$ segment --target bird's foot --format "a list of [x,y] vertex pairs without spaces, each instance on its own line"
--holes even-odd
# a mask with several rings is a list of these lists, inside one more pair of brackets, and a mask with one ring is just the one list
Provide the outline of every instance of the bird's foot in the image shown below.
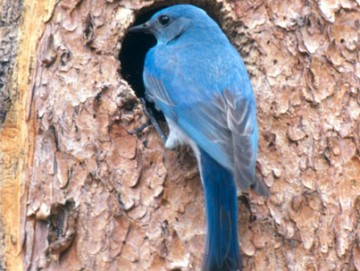
[[164,144],[166,143],[167,139],[167,137],[161,128],[158,122],[154,116],[154,114],[150,107],[148,107],[144,98],[140,98],[141,104],[143,105],[144,113],[148,118],[150,120],[148,121],[139,127],[133,130],[134,131],[129,131],[127,132],[131,135],[136,135],[140,133],[146,128],[151,125],[153,125],[153,126],[160,136]]
[[128,133],[128,134],[136,136],[137,135],[143,131],[143,130],[149,126],[150,126],[150,123],[148,122],[145,123],[140,126],[141,127],[135,128],[135,129],[131,131],[127,131]]
[[252,222],[256,220],[256,215],[254,215],[251,209],[251,208],[248,198],[246,196],[242,195],[242,197],[241,195],[239,199],[241,200],[241,201],[249,211],[250,213],[250,222]]

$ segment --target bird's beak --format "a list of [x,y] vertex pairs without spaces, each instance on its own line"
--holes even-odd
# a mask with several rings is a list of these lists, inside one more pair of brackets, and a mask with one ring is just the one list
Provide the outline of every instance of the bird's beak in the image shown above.
[[145,33],[150,34],[152,33],[150,24],[149,23],[145,23],[140,25],[139,25],[131,27],[132,28],[129,28],[128,32],[133,32],[131,33],[137,32],[141,32]]

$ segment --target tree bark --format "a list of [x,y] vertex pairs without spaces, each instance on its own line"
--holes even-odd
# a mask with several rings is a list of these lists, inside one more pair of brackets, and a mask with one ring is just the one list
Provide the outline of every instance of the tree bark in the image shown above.
[[189,2],[204,8],[218,22],[242,56],[250,74],[257,100],[260,150],[258,162],[259,173],[271,191],[268,201],[250,193],[251,210],[257,217],[253,222],[246,207],[239,200],[239,233],[245,270],[360,270],[360,139],[360,2],[352,0],[290,1],[112,1],[108,0],[18,1],[3,0],[1,4],[0,105],[0,270],[199,270],[204,246],[205,227],[203,194],[195,159],[187,147],[172,151],[164,149],[161,139],[151,126],[135,137],[127,133],[147,122],[141,104],[121,71],[126,63],[120,63],[119,54],[127,30],[138,16],[165,5]]

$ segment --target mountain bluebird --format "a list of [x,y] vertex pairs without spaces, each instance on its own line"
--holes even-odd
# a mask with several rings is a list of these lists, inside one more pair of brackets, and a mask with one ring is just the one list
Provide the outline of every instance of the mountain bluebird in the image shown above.
[[251,188],[261,195],[268,196],[268,191],[265,185],[256,177],[255,170],[258,148],[258,132],[256,116],[256,104],[249,77],[241,57],[215,22],[201,9],[191,5],[175,5],[156,12],[147,23],[130,28],[131,32],[145,32],[155,36],[158,42],[146,55],[143,77],[146,90],[146,98],[154,103],[164,114],[170,131],[165,146],[172,149],[181,144],[189,144],[193,150],[198,162],[205,198],[207,225],[207,237],[202,270],[207,271],[233,271],[242,269],[242,261],[239,249],[237,227],[237,187],[243,190]]

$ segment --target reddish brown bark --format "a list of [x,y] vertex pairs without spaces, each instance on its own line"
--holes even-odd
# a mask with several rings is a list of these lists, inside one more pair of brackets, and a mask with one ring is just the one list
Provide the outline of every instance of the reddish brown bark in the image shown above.
[[[6,252],[0,255],[0,261],[5,261],[9,270],[19,270],[19,259],[28,270],[107,270],[199,270],[204,243],[205,226],[202,190],[195,159],[187,148],[175,151],[165,150],[157,133],[150,127],[137,137],[127,134],[147,120],[131,87],[121,76],[118,57],[126,30],[133,23],[137,14],[165,4],[159,1],[69,1],[48,4],[24,2],[25,10],[37,11],[32,14],[25,13],[20,33],[23,37],[17,58],[19,91],[23,98],[11,99],[17,130],[13,130],[8,115],[1,131],[1,153],[9,165],[19,160],[22,166],[16,170],[2,162],[0,187],[3,197],[0,201],[3,228]],[[270,189],[271,196],[267,201],[250,193],[251,207],[257,219],[251,222],[248,210],[239,202],[239,236],[246,270],[360,270],[359,224],[360,166],[359,156],[360,72],[359,1],[267,1],[218,1],[219,3],[195,1],[216,19],[241,53],[249,71],[257,99],[260,136],[259,172]],[[23,258],[13,258],[9,252],[21,249]],[[22,141],[20,147],[15,147],[14,135]],[[8,229],[22,220],[14,233]],[[10,208],[14,198],[20,205]],[[15,177],[5,177],[11,172],[16,172]],[[10,244],[13,237],[17,240],[15,245]],[[21,215],[20,206],[25,207]]]

